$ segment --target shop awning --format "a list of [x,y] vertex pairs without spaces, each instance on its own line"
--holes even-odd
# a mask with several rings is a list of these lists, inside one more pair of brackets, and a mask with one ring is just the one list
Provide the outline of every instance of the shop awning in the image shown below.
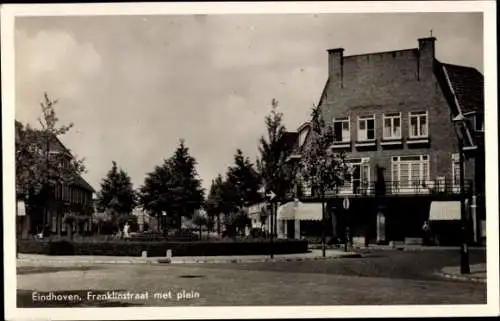
[[295,214],[297,202],[293,201],[284,204],[278,207],[277,214],[277,219],[280,220],[294,220],[295,218]]
[[303,221],[308,220],[322,220],[322,208],[320,203],[305,203],[293,201],[287,203],[283,205],[278,208],[277,219],[280,220],[299,220]]
[[315,220],[317,221],[322,220],[322,208],[321,203],[299,203],[299,204],[296,210],[295,219],[303,221],[308,220]]
[[432,201],[429,216],[429,220],[434,221],[443,221],[456,220],[460,220],[460,212],[461,210],[459,201]]

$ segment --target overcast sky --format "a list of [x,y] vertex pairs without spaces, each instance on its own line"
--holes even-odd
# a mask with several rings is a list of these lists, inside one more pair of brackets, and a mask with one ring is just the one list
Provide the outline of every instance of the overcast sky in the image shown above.
[[16,119],[36,125],[40,110],[39,104],[45,90],[52,98],[58,98],[57,112],[62,124],[73,122],[75,126],[62,140],[76,156],[85,158],[88,171],[84,176],[96,189],[100,189],[100,181],[110,168],[112,160],[129,173],[136,188],[142,185],[146,173],[172,155],[180,138],[184,138],[191,153],[198,161],[198,171],[204,187],[208,189],[211,181],[218,173],[223,173],[232,162],[235,150],[240,147],[253,161],[258,153],[258,139],[265,132],[264,118],[269,111],[272,98],[278,99],[288,129],[294,130],[307,119],[313,103],[317,103],[327,77],[327,48],[344,47],[346,55],[413,48],[418,47],[417,38],[429,36],[430,30],[437,39],[436,54],[440,61],[474,67],[483,72],[483,38],[482,15],[478,13],[447,13],[443,14],[330,14],[308,15],[229,15],[57,17],[17,18],[15,38],[16,62]]

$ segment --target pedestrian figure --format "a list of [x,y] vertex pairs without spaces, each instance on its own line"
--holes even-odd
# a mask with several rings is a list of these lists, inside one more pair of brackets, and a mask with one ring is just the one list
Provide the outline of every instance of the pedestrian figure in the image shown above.
[[130,225],[126,222],[123,229],[123,235],[124,239],[129,239],[130,237],[129,231],[130,227]]
[[429,221],[425,221],[422,227],[423,235],[423,241],[424,245],[431,245],[431,230]]

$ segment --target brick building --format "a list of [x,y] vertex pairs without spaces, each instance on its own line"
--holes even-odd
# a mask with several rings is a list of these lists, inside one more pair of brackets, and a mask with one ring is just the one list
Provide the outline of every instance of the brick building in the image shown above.
[[[72,183],[60,183],[53,186],[45,200],[43,205],[27,207],[24,203],[24,194],[21,188],[16,184],[16,192],[18,208],[17,233],[18,237],[26,237],[34,234],[39,233],[43,230],[47,233],[65,235],[71,232],[90,232],[92,227],[91,220],[93,209],[92,197],[95,191],[83,177],[77,176]],[[66,163],[70,162],[73,156],[60,140],[55,136],[46,144],[49,151],[49,158],[52,154],[59,159],[64,167]],[[71,212],[73,219],[66,222],[63,218]],[[16,124],[16,141],[20,139],[19,131],[17,121]],[[20,203],[23,210],[20,211]]]
[[[453,65],[440,62],[435,57],[435,37],[418,39],[418,48],[386,52],[344,56],[342,48],[328,50],[328,79],[323,90],[318,106],[327,125],[332,126],[336,140],[332,147],[335,151],[345,152],[352,171],[350,180],[337,190],[328,192],[328,217],[331,222],[331,235],[342,238],[347,225],[355,235],[367,234],[372,241],[402,240],[421,236],[421,228],[425,220],[435,221],[435,226],[449,226],[442,232],[443,240],[453,241],[460,213],[459,154],[459,137],[464,145],[464,155],[465,193],[468,199],[471,224],[470,237],[477,241],[481,236],[481,221],[485,220],[484,201],[484,128],[483,75],[474,68]],[[308,143],[309,124],[305,123],[298,130],[296,161]],[[305,184],[299,198],[301,206],[318,201],[314,189]],[[299,235],[300,226],[282,223],[282,235]],[[385,195],[375,197],[377,181],[385,186]],[[458,115],[464,116],[466,121],[459,123],[451,120]],[[349,197],[349,211],[344,210],[343,201]],[[284,215],[283,221],[291,220],[292,214]]]

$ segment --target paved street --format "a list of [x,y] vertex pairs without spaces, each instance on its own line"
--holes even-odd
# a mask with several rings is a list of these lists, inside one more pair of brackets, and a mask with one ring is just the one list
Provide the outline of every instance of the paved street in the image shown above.
[[[317,261],[262,263],[160,265],[128,264],[95,265],[80,267],[19,267],[18,272],[18,303],[20,307],[79,306],[144,306],[213,305],[316,305],[419,304],[480,304],[486,302],[486,284],[441,279],[433,273],[440,268],[458,264],[459,257],[456,251],[444,250],[440,251],[406,252],[398,251],[372,251],[363,258],[346,258]],[[50,302],[33,301],[33,291],[39,291],[38,296],[48,294],[40,292],[51,291],[59,298]],[[481,250],[471,251],[471,263],[485,262],[485,252]],[[70,299],[66,294],[77,295]],[[108,297],[102,296],[111,290]]]

